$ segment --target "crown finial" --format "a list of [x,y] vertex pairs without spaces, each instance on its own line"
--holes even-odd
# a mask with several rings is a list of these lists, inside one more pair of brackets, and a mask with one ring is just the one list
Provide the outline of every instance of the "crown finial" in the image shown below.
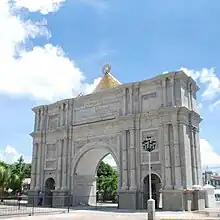
[[110,73],[111,71],[111,65],[109,64],[105,64],[102,69],[103,75],[106,75]]

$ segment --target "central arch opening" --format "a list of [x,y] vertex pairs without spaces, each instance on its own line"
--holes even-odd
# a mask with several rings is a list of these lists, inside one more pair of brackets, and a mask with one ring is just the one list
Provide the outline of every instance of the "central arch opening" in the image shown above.
[[74,177],[74,184],[73,189],[74,193],[74,205],[93,206],[105,205],[106,206],[117,206],[117,198],[119,182],[119,170],[118,161],[114,154],[108,149],[104,147],[94,148],[87,151],[81,155],[75,167]]

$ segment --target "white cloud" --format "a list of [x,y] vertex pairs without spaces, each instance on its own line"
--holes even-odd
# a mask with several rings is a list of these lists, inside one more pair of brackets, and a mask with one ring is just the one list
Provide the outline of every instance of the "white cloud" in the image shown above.
[[215,101],[212,105],[211,105],[209,109],[211,110],[209,111],[213,111],[213,110],[220,107],[220,100]]
[[9,145],[7,145],[4,150],[0,150],[0,160],[5,161],[7,163],[11,163],[15,162],[20,158],[18,157],[23,156],[26,163],[30,163],[31,161],[31,157],[27,156],[25,156],[17,151],[16,149]]
[[57,11],[62,3],[66,1],[64,0],[15,0],[15,4],[17,8],[25,8],[29,10],[30,12],[34,12],[38,11],[43,14],[48,14],[48,13]]
[[79,2],[84,3],[84,4],[89,6],[93,8],[101,15],[103,15],[106,11],[108,8],[108,2],[103,0],[78,0]]
[[215,152],[214,151],[214,150],[212,146],[208,141],[204,139],[200,139],[201,156],[202,164],[204,166],[211,165],[209,166],[215,165],[213,166],[218,165],[219,167],[220,170],[220,155],[219,155]]
[[[68,98],[76,95],[81,92],[89,94],[98,83],[100,79],[96,79],[91,85],[85,83],[85,76],[76,65],[74,61],[68,58],[60,47],[47,44],[41,47],[35,46],[26,50],[30,46],[28,43],[30,39],[40,36],[50,37],[50,33],[47,29],[45,19],[40,22],[34,23],[29,20],[20,20],[19,13],[21,8],[25,8],[31,11],[38,11],[43,14],[56,11],[64,0],[15,0],[14,3],[9,4],[9,0],[0,0],[0,70],[1,74],[0,87],[0,92],[13,95],[28,96],[37,100],[45,100],[50,101],[63,98]],[[12,13],[16,10],[16,14]]]
[[104,163],[108,164],[113,167],[117,167],[116,163],[114,159],[111,154],[110,154],[106,156],[103,160]]
[[182,67],[179,69],[182,70],[187,74],[200,83],[205,85],[205,90],[202,94],[202,96],[204,99],[211,100],[220,94],[220,78],[217,76],[214,68],[209,68],[211,69],[204,68],[198,71],[197,70],[189,69]]

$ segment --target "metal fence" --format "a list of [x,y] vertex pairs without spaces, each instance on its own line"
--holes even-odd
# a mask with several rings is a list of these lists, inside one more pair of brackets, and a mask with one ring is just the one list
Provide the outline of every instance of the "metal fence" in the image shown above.
[[34,196],[27,198],[23,198],[19,201],[17,197],[10,197],[0,198],[0,218],[3,218],[5,216],[14,216],[25,215],[29,216],[42,214],[63,213],[68,213],[72,210],[91,209],[97,210],[109,208],[114,209],[118,209],[118,204],[114,201],[107,201],[97,200],[97,196],[74,196],[44,196],[41,204],[39,196]]

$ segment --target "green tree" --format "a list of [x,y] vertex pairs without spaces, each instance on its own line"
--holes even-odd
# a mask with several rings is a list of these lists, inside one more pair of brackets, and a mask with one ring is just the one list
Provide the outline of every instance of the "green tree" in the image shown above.
[[20,190],[21,190],[23,181],[25,179],[27,172],[27,166],[24,162],[23,156],[21,156],[18,160],[18,161],[11,165],[10,166],[9,170],[10,176],[9,181],[8,179],[8,183],[9,189],[10,187],[13,191]]
[[117,193],[117,189],[118,177],[117,173],[109,164],[105,164],[102,160],[101,162],[98,169],[97,174],[98,179],[97,180],[97,186],[98,192],[102,194],[103,196],[103,200],[110,199],[114,200]]
[[8,187],[8,183],[9,175],[7,163],[6,165],[5,163],[1,161],[0,164],[0,196],[3,196],[4,194],[5,187],[6,188]]

